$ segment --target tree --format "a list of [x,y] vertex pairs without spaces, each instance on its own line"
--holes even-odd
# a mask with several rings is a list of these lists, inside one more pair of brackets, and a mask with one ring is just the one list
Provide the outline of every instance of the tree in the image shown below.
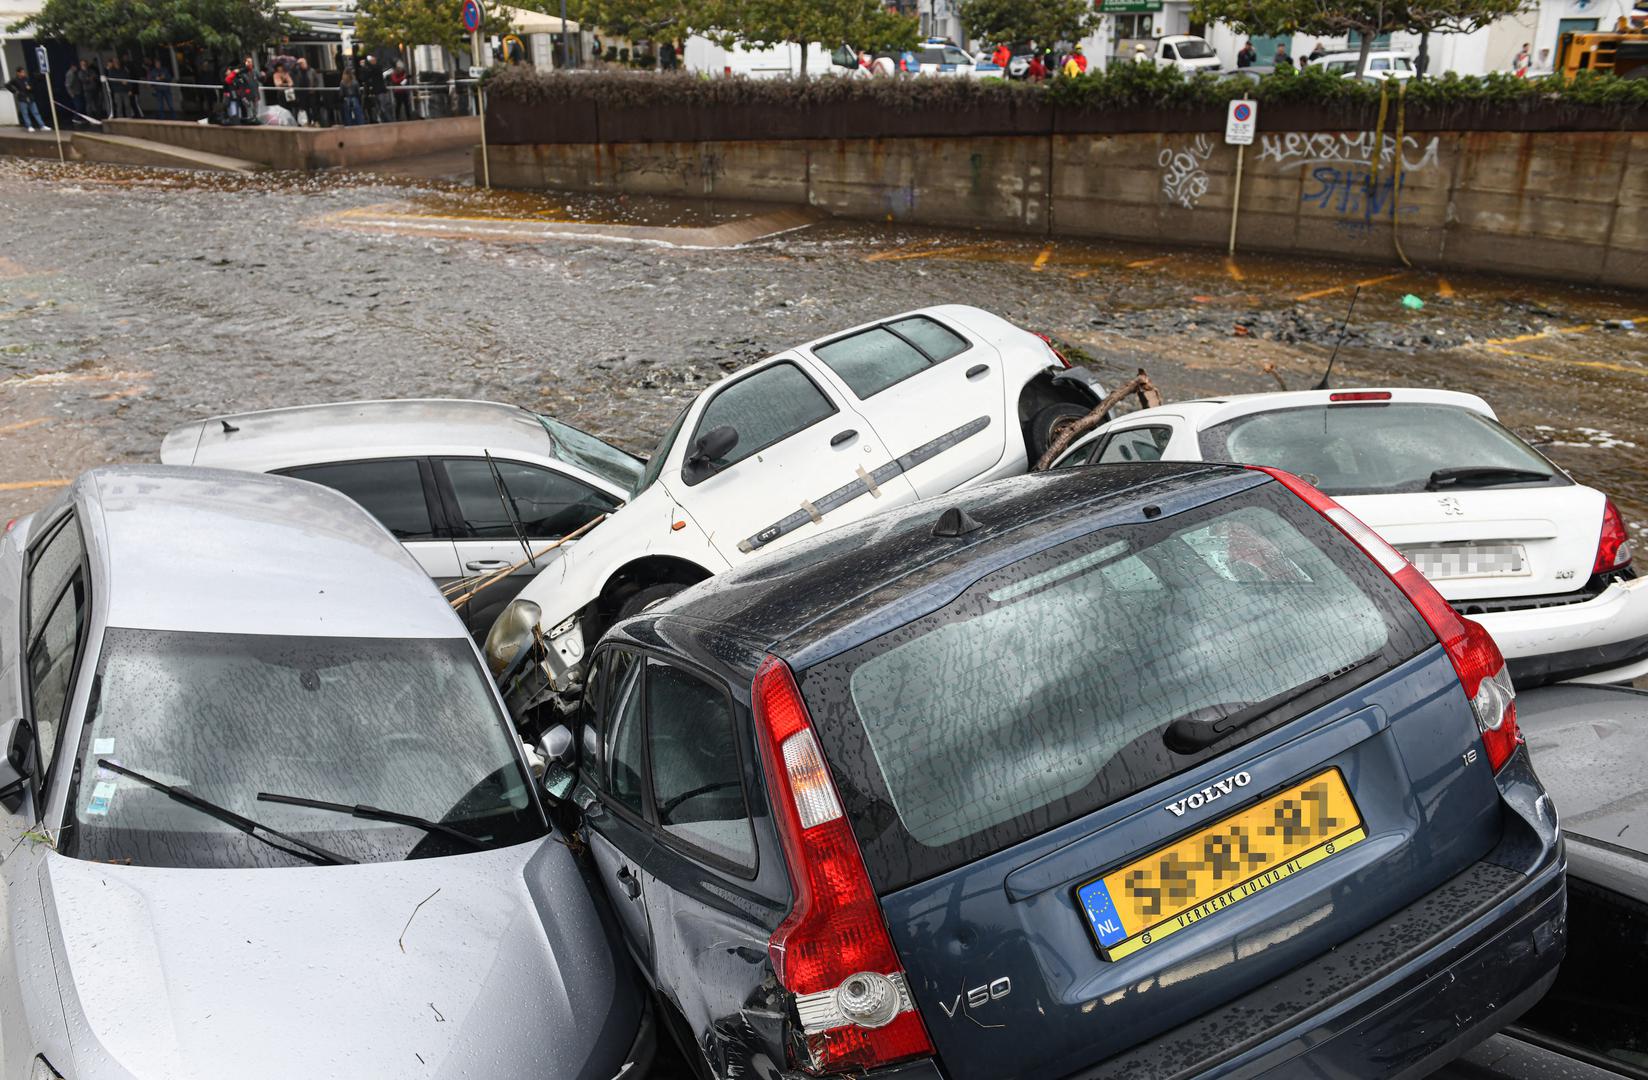
[[112,50],[130,46],[149,48],[189,43],[216,54],[231,53],[280,42],[303,25],[281,10],[276,0],[46,0],[38,13],[13,29],[31,28],[38,37],[64,40],[94,48]]
[[1422,76],[1428,66],[1429,38],[1433,32],[1469,34],[1484,28],[1503,17],[1521,14],[1536,7],[1534,0],[1407,0],[1409,26],[1421,33],[1419,68]]
[[[469,45],[469,33],[462,26],[462,0],[359,0],[356,10],[356,37],[368,48],[407,45],[438,45],[454,52]],[[509,34],[508,20],[489,10],[481,32],[487,35]]]
[[969,35],[976,40],[1017,44],[1033,41],[1046,45],[1061,41],[1078,41],[1085,37],[1097,16],[1088,0],[961,0],[958,12]]
[[571,6],[571,15],[584,27],[631,40],[673,40],[707,28],[712,22],[705,0],[576,0]]
[[785,44],[801,45],[801,77],[807,77],[807,46],[814,41],[830,46],[843,44],[880,51],[895,51],[914,46],[919,36],[917,19],[886,10],[878,0],[713,0],[705,15],[714,28],[707,33],[725,47],[743,44],[764,47]]

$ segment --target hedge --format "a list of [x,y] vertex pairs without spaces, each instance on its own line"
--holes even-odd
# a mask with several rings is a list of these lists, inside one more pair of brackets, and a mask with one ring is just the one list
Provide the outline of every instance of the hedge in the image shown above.
[[[486,86],[495,101],[526,105],[585,103],[617,109],[646,109],[660,106],[716,108],[760,106],[804,109],[852,104],[909,112],[1046,107],[1082,110],[1203,109],[1245,96],[1267,103],[1359,108],[1378,105],[1380,86],[1310,67],[1299,73],[1287,68],[1257,80],[1200,73],[1189,77],[1176,68],[1123,62],[1106,71],[1036,83],[988,78],[860,78],[838,77],[751,79],[624,71],[568,74],[544,73],[524,65],[492,70]],[[1408,82],[1406,97],[1409,106],[1430,111],[1466,110],[1525,111],[1557,108],[1577,113],[1638,114],[1648,109],[1648,79],[1631,80],[1586,72],[1570,82],[1557,76],[1531,80],[1500,73],[1479,76],[1446,75]]]

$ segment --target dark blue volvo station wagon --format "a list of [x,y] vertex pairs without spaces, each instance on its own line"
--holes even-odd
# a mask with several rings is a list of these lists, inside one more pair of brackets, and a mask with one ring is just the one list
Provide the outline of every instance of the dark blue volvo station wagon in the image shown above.
[[1481,627],[1458,616],[1402,557],[1332,501],[1288,473],[1228,466],[1155,464],[1066,470],[1000,482],[845,527],[703,584],[616,628],[595,652],[582,719],[548,781],[576,821],[671,1030],[701,1075],[779,1077],[841,1073],[908,1080],[1026,1077],[1417,1076],[1437,1067],[1514,1019],[1551,984],[1566,946],[1563,851],[1555,815],[1516,732],[1514,693],[1499,651]]

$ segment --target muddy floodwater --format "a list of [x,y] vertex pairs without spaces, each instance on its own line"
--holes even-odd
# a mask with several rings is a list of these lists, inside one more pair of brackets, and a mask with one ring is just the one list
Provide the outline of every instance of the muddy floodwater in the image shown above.
[[1336,386],[1401,383],[1482,393],[1505,421],[1584,481],[1610,492],[1639,536],[1648,528],[1648,296],[1474,275],[1403,271],[1399,264],[1287,259],[1135,245],[1098,244],[827,221],[733,248],[701,249],[560,233],[556,223],[707,227],[744,210],[480,192],[458,185],[349,176],[249,178],[0,159],[0,215],[9,225],[0,256],[0,519],[40,506],[74,474],[98,463],[153,460],[169,427],[206,414],[353,397],[486,396],[554,414],[643,454],[679,408],[705,384],[768,352],[898,310],[945,301],[976,304],[1076,345],[1111,383],[1145,367],[1168,397],[1314,386],[1331,351],[1354,286],[1363,286],[1335,372]]

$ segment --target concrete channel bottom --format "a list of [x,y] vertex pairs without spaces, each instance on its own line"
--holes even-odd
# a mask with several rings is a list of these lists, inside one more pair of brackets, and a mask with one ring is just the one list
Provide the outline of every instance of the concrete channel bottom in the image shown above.
[[817,224],[825,215],[810,208],[781,207],[711,225],[675,226],[603,222],[549,221],[533,218],[450,215],[411,211],[404,204],[386,203],[342,211],[320,218],[319,224],[356,229],[457,239],[527,242],[553,239],[585,239],[691,249],[717,249],[734,247]]

